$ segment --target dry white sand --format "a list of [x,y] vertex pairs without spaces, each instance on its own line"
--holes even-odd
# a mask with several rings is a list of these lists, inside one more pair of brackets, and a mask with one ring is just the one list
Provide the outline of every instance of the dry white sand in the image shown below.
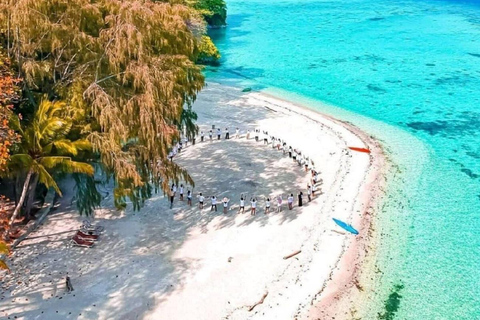
[[[194,107],[198,114],[200,129],[206,132],[213,126],[230,129],[231,139],[200,143],[198,137],[196,146],[189,146],[174,160],[189,170],[196,183],[193,194],[216,195],[219,201],[218,212],[210,212],[209,200],[204,210],[193,207],[176,200],[171,211],[166,198],[160,194],[151,198],[139,212],[118,212],[112,208],[111,190],[105,190],[104,208],[96,212],[95,221],[107,229],[94,248],[88,249],[67,246],[68,239],[82,221],[66,196],[60,208],[16,250],[13,259],[13,273],[3,279],[0,306],[0,317],[7,319],[90,319],[286,319],[306,317],[315,318],[318,311],[310,306],[327,301],[331,307],[333,297],[351,286],[359,260],[360,243],[333,223],[332,216],[351,223],[366,234],[368,227],[364,219],[378,188],[378,175],[383,158],[377,145],[357,129],[327,117],[264,94],[244,93],[237,89],[210,83],[202,92]],[[313,158],[323,181],[313,202],[307,203],[306,186],[311,176],[281,152],[253,140],[253,131],[257,127],[283,139]],[[259,200],[257,215],[237,214],[241,193]],[[281,213],[264,214],[264,197],[284,194],[284,207]],[[304,208],[286,209],[286,194],[300,192],[304,192]],[[64,277],[68,273],[76,290],[69,294],[65,292]],[[373,154],[351,152],[346,146],[372,148]],[[220,200],[224,197],[231,199],[228,214],[223,214]],[[302,252],[288,260],[282,258],[298,250]],[[252,129],[251,139],[247,141],[244,136],[247,129]],[[242,131],[242,138],[235,139],[235,127]],[[248,311],[267,293],[263,303]],[[356,240],[367,241],[365,235]],[[276,206],[272,198],[272,210]]]

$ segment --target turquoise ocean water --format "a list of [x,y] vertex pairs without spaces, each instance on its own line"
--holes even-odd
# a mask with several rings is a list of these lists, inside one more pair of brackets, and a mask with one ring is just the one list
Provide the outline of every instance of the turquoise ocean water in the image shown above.
[[223,54],[221,66],[207,70],[208,80],[265,90],[352,122],[381,141],[395,165],[383,208],[379,214],[380,244],[375,276],[375,293],[365,307],[368,319],[480,319],[480,1],[438,1],[352,0],[325,1],[303,0],[293,1],[227,0],[229,17],[227,29],[211,31],[211,35]]

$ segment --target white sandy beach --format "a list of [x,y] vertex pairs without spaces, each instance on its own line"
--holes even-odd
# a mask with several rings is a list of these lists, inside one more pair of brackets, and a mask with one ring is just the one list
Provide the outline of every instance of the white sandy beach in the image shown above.
[[[214,125],[223,129],[229,127],[231,139],[218,141],[190,144],[174,160],[189,170],[195,182],[194,194],[216,195],[219,201],[224,197],[231,199],[229,211],[225,215],[219,202],[218,212],[210,212],[209,201],[203,210],[197,209],[195,196],[193,208],[175,199],[173,210],[162,193],[152,197],[139,212],[133,212],[131,206],[123,213],[113,209],[111,190],[105,190],[104,208],[97,210],[94,222],[105,226],[106,231],[92,249],[67,247],[68,240],[84,218],[78,215],[68,196],[62,199],[62,205],[43,225],[18,247],[13,257],[13,273],[3,279],[0,306],[0,318],[15,319],[309,319],[348,318],[352,313],[351,298],[363,290],[358,277],[367,249],[374,205],[383,181],[381,173],[384,161],[381,149],[373,140],[354,127],[301,107],[261,93],[242,93],[240,89],[209,83],[194,105],[200,129],[206,132]],[[323,181],[313,202],[307,203],[306,186],[311,176],[281,152],[252,139],[255,127],[285,140],[312,158]],[[237,214],[240,194],[256,196],[259,202],[257,215]],[[282,213],[264,214],[264,197],[283,194],[284,204]],[[286,206],[286,195],[302,190],[305,206],[290,211]],[[332,217],[351,223],[361,232],[357,237],[346,233],[332,222]],[[67,273],[71,277],[75,292],[66,294],[64,279]],[[348,146],[370,148],[371,154],[349,151]],[[240,127],[242,137],[235,140],[235,127]],[[302,252],[288,260],[282,258],[298,250]],[[247,128],[252,131],[250,140],[244,139]],[[248,310],[266,294],[264,302]],[[276,207],[272,198],[272,210]]]

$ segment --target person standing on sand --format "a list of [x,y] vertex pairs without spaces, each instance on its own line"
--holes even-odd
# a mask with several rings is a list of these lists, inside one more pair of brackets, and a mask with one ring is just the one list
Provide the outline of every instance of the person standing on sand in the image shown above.
[[270,198],[267,197],[265,203],[265,214],[268,214],[270,210]]
[[225,196],[222,201],[223,203],[223,213],[226,214],[228,210],[228,204],[230,200],[231,199],[226,198]]
[[238,127],[237,126],[235,133],[235,137],[237,140],[240,136],[240,131]]
[[211,211],[213,211],[213,209],[216,213],[217,209],[217,200],[215,196],[213,196],[215,195],[211,196]]
[[190,206],[192,206],[192,195],[190,190],[187,190],[187,204]]
[[255,198],[251,198],[250,200],[251,204],[251,215],[254,216],[256,215],[256,204],[257,206],[256,200]]
[[221,132],[220,128],[217,128],[217,140],[220,140],[221,138]]
[[259,130],[257,129],[255,129],[255,141],[258,142],[259,140]]
[[229,133],[229,132],[228,128],[225,128],[225,138],[226,140],[230,138]]
[[250,138],[250,129],[247,130],[246,139],[249,140]]
[[300,190],[300,193],[298,195],[298,206],[301,207],[303,206],[303,194]]
[[213,140],[213,133],[211,129],[209,132],[209,137],[211,143]]
[[312,191],[312,198],[314,198],[315,194],[316,188],[315,184],[312,184],[312,189],[311,187]]
[[201,142],[204,142],[204,133],[202,130],[200,134],[201,136]]
[[309,185],[307,185],[307,193],[308,201],[311,202],[312,198],[311,196],[312,192],[311,186]]
[[183,201],[184,199],[184,189],[183,184],[181,184],[179,190],[179,197],[180,201]]
[[173,205],[175,194],[172,189],[170,192],[170,209],[174,208],[173,207]]
[[281,212],[282,210],[282,204],[283,202],[282,195],[279,195],[277,198],[277,212]]
[[296,162],[297,154],[297,152],[295,148],[293,151],[293,155],[292,156],[293,162]]
[[205,197],[201,194],[203,193],[199,193],[198,199],[199,201],[199,209],[203,209],[204,205],[204,203]]
[[171,190],[173,193],[175,197],[176,195],[177,189],[177,185],[176,187],[175,183],[172,183]]
[[290,158],[292,158],[292,151],[293,151],[291,146],[290,145],[288,149],[289,157]]
[[287,199],[289,210],[292,210],[293,208],[293,202],[294,198],[292,193]]
[[243,195],[242,193],[240,200],[240,205],[238,214],[239,212],[244,213],[245,204],[245,200]]

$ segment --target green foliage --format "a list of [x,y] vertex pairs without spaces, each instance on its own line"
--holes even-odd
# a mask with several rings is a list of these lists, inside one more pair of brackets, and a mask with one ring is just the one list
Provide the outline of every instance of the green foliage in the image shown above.
[[380,319],[389,320],[393,320],[395,317],[396,312],[398,311],[400,305],[400,301],[402,297],[399,292],[404,288],[404,284],[398,284],[396,285],[395,285],[392,292],[389,296],[387,300],[385,302],[385,312],[381,314],[379,312],[378,317]]
[[75,198],[76,206],[82,216],[83,215],[89,216],[93,215],[94,209],[99,207],[102,199],[101,195],[97,188],[97,187],[100,182],[96,181],[93,175],[89,175],[77,173],[72,175],[76,184],[75,191],[76,191]]
[[193,111],[191,106],[189,106],[182,111],[181,120],[178,125],[180,131],[185,132],[186,136],[189,140],[192,140],[194,136],[198,133],[198,126],[194,123],[197,119],[197,114]]
[[93,175],[93,167],[86,163],[72,160],[72,156],[76,156],[83,150],[87,150],[91,149],[91,144],[85,140],[72,141],[65,138],[70,131],[73,119],[64,116],[65,109],[65,104],[61,102],[51,102],[47,100],[42,100],[35,113],[32,121],[21,121],[16,117],[12,117],[11,127],[21,134],[22,138],[21,142],[14,145],[12,150],[13,154],[9,162],[6,174],[11,176],[15,176],[23,174],[31,170],[38,176],[38,181],[43,184],[48,188],[53,187],[61,196],[61,192],[53,176],[56,172],[67,173],[81,173]]
[[224,0],[197,0],[193,7],[199,10],[204,17],[209,26],[217,27],[226,25],[226,16],[227,18],[226,4]]
[[200,42],[199,49],[200,52],[198,57],[197,60],[198,63],[207,64],[214,64],[212,65],[218,64],[218,61],[221,57],[219,52],[215,45],[213,43],[210,37],[203,35]]

